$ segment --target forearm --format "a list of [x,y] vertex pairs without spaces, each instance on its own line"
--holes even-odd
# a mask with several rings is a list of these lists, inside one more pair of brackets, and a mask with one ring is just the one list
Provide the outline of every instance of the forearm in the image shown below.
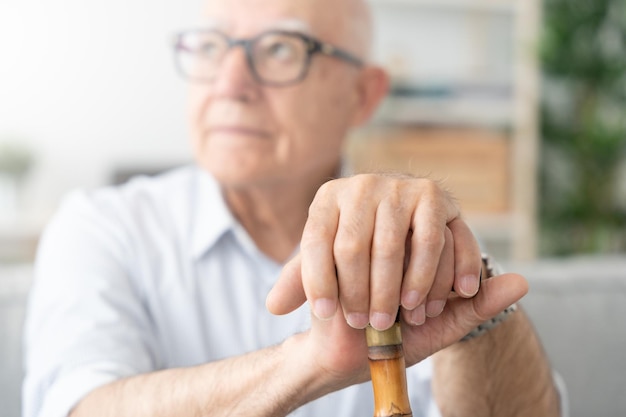
[[125,417],[208,416],[284,416],[296,408],[322,395],[325,390],[311,368],[304,365],[297,345],[302,335],[297,335],[281,345],[239,356],[194,367],[171,369],[125,378],[97,389],[85,397],[72,411],[71,417]]
[[519,310],[503,323],[483,335],[471,340],[457,343],[441,351],[434,356],[435,374],[433,380],[433,389],[435,397],[444,417],[483,416],[559,416],[559,397],[553,382],[552,371],[537,336],[523,311]]

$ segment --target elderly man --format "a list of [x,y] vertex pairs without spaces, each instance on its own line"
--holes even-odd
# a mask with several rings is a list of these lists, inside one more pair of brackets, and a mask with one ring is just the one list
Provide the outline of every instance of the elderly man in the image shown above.
[[[366,63],[372,27],[366,5],[360,0],[209,0],[206,27],[180,34],[176,46],[181,71],[191,81],[190,120],[198,167],[184,167],[151,179],[141,178],[123,186],[73,194],[63,205],[42,239],[27,324],[27,376],[24,387],[25,417],[255,415],[370,416],[373,408],[364,331],[369,322],[376,329],[389,329],[400,309],[411,399],[415,416],[557,416],[560,408],[550,368],[524,312],[501,313],[526,293],[526,281],[515,273],[490,277],[476,242],[452,198],[430,180],[398,175],[362,175],[340,178],[342,144],[348,130],[367,121],[388,88],[384,71]],[[482,335],[472,329],[495,315],[501,324]]]

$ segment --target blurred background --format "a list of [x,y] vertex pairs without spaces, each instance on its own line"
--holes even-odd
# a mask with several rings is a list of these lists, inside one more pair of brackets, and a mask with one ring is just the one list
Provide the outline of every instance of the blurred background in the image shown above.
[[[610,326],[626,307],[626,39],[626,0],[370,0],[378,27],[373,57],[392,73],[393,90],[372,122],[352,135],[345,150],[355,171],[396,170],[435,177],[457,196],[468,221],[480,237],[485,248],[509,268],[517,268],[536,281],[536,297],[528,300],[540,333],[550,335],[567,321],[575,332],[580,321],[588,320],[596,336],[588,355],[612,355],[626,345],[623,325]],[[82,2],[77,0],[1,0],[0,5],[0,416],[19,416],[21,365],[20,341],[25,299],[31,282],[32,262],[40,233],[65,194],[72,189],[118,183],[134,174],[156,172],[191,161],[186,118],[186,85],[175,73],[170,39],[175,31],[201,24],[199,14],[204,0],[187,0]],[[587,368],[573,370],[563,361],[563,375],[574,393],[572,415],[626,415],[626,400],[606,389],[594,397],[577,395],[584,388]],[[555,362],[569,360],[562,352],[580,344],[557,332],[547,350]],[[626,380],[596,367],[592,371],[624,392]],[[562,309],[557,297],[584,301]],[[597,407],[608,402],[615,408],[599,413]]]

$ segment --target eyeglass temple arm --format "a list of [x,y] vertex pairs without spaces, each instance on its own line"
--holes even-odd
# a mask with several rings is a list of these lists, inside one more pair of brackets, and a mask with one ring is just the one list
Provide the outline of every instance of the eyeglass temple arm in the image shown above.
[[329,44],[320,42],[317,46],[318,50],[324,54],[336,57],[348,62],[359,67],[364,65],[364,62],[350,53],[339,48],[333,46]]

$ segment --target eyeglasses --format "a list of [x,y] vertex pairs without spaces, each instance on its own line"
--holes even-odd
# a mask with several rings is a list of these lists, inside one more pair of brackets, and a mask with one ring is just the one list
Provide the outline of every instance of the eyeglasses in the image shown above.
[[201,82],[210,82],[214,80],[228,51],[237,45],[244,48],[248,65],[255,80],[262,85],[275,86],[286,86],[302,81],[307,75],[313,55],[320,53],[337,58],[358,67],[363,66],[363,61],[346,51],[301,33],[278,30],[267,31],[248,39],[233,39],[218,30],[194,30],[180,33],[176,35],[174,47],[177,66],[181,74],[189,80]]

